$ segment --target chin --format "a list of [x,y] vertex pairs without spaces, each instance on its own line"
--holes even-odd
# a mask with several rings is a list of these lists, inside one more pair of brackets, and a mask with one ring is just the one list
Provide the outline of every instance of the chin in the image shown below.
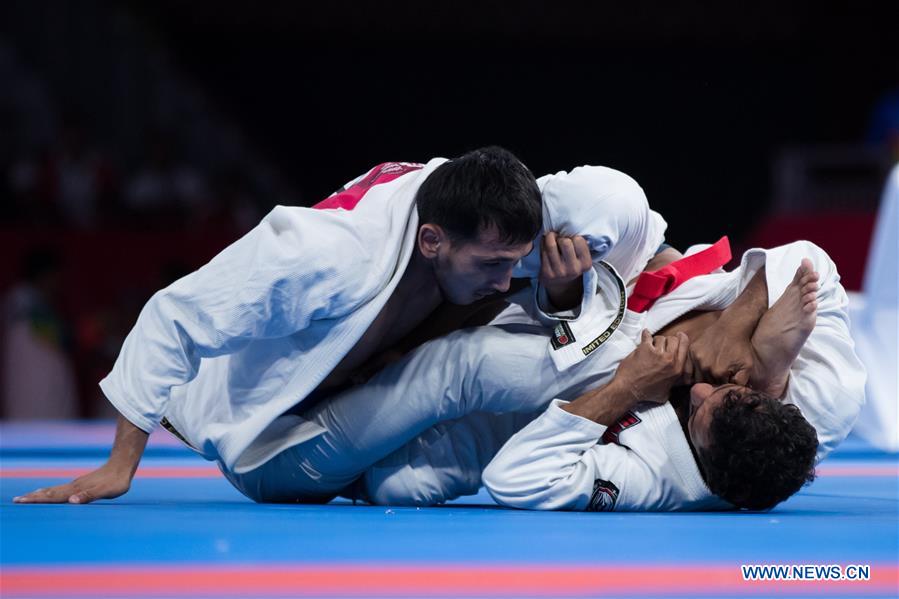
[[465,306],[473,304],[481,298],[476,297],[472,295],[470,295],[464,298],[454,298],[450,300],[450,303],[456,305]]
[[455,293],[449,294],[445,294],[444,299],[450,304],[463,306],[473,304],[480,299],[473,293],[461,294]]

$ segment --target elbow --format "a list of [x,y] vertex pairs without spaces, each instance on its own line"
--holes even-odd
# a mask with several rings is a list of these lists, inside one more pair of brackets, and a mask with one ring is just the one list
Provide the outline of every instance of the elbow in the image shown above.
[[500,461],[495,458],[484,470],[482,474],[482,483],[496,503],[505,507],[526,508],[526,504],[527,494],[522,494],[521,484],[513,484],[510,476],[507,476],[508,471]]
[[482,475],[482,483],[496,503],[502,506],[517,509],[544,510],[565,509],[564,505],[559,504],[558,495],[554,491],[554,485],[549,481],[522,476],[513,469],[506,469],[491,463]]

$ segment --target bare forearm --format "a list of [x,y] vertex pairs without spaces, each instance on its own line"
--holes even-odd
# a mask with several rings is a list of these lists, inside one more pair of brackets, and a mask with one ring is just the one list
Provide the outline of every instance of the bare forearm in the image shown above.
[[149,435],[145,432],[120,415],[117,422],[115,438],[108,462],[108,466],[122,473],[128,472],[129,479],[134,475],[146,446]]
[[645,401],[658,403],[666,401],[672,385],[682,379],[690,341],[682,331],[674,336],[662,336],[652,337],[648,330],[641,332],[641,342],[634,351],[622,360],[614,377],[607,385],[599,389],[585,393],[563,408],[572,414],[586,418],[605,426],[611,426],[639,403]]
[[721,324],[725,324],[733,330],[738,330],[745,334],[750,335],[755,329],[759,321],[768,308],[768,292],[766,280],[765,267],[762,266],[736,300],[721,313]]
[[639,397],[635,391],[614,378],[609,384],[599,389],[585,393],[570,403],[561,408],[566,411],[606,426],[611,426],[621,418],[638,403]]

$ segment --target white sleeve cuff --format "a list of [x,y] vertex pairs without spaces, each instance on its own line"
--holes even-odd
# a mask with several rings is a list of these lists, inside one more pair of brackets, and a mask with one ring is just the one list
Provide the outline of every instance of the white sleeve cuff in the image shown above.
[[558,399],[554,399],[542,417],[549,424],[567,432],[575,432],[582,433],[585,439],[595,440],[600,439],[607,429],[607,426],[577,415],[571,413],[561,408],[571,402]]
[[158,423],[149,418],[144,414],[138,411],[124,398],[124,394],[118,391],[110,380],[109,376],[100,381],[99,385],[105,396],[121,415],[138,428],[149,434],[155,429]]

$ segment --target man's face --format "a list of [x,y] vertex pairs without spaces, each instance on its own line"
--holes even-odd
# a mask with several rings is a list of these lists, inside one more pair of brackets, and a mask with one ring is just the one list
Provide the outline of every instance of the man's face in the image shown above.
[[533,242],[512,245],[500,241],[494,228],[482,231],[476,240],[451,242],[447,237],[442,240],[434,261],[435,274],[444,297],[450,303],[460,305],[470,304],[489,295],[509,291],[513,269],[520,259],[527,255],[533,248]]
[[711,438],[710,429],[714,410],[722,403],[729,392],[735,392],[741,397],[750,391],[748,387],[731,384],[713,386],[707,383],[699,383],[693,385],[690,390],[690,415],[688,421],[688,429],[693,446],[698,451],[708,448],[711,444]]

